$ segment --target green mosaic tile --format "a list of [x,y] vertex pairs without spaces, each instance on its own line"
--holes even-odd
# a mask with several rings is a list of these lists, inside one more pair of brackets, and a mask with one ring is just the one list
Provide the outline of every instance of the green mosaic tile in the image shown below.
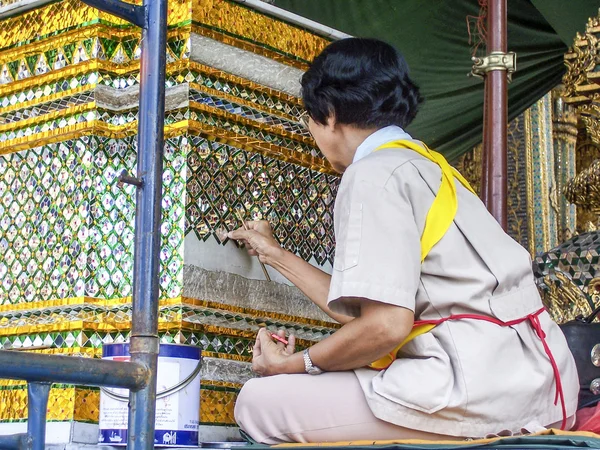
[[[80,139],[39,147],[28,151],[4,155],[0,160],[0,250],[5,256],[0,262],[0,304],[45,300],[87,295],[114,298],[131,295],[133,241],[134,189],[131,185],[119,190],[115,179],[124,168],[135,174],[135,139],[113,140],[103,138],[85,137]],[[179,139],[167,141],[165,155],[166,175],[164,181],[164,218],[161,260],[161,297],[175,297],[180,295],[183,260],[182,236],[184,225],[185,190],[182,175],[185,165],[185,154],[181,154]]]
[[47,64],[51,67],[53,67],[58,51],[57,49],[50,49],[44,53],[46,58]]
[[211,235],[218,239],[216,231],[222,228],[229,230],[239,227],[239,222],[234,211],[240,211],[247,218],[269,220],[274,230],[275,235],[283,246],[306,260],[314,259],[319,265],[333,260],[334,252],[333,219],[332,209],[339,179],[334,177],[257,154],[253,154],[222,144],[211,142],[201,137],[189,136],[190,150],[188,157],[187,205],[186,210],[187,221],[186,230],[193,229],[200,240],[207,240]]
[[16,60],[18,61],[12,61],[7,63],[7,65],[13,80],[16,80],[20,64],[20,60]]
[[63,46],[63,53],[65,56],[68,64],[72,63],[73,59],[73,55],[75,50],[76,43],[70,43]]
[[568,274],[574,283],[581,288],[587,286],[592,279],[600,275],[600,266],[599,262],[600,258],[600,232],[590,232],[578,235],[555,248],[545,253],[538,255],[533,262],[534,274],[539,280],[548,275],[558,282],[555,275],[556,271]]

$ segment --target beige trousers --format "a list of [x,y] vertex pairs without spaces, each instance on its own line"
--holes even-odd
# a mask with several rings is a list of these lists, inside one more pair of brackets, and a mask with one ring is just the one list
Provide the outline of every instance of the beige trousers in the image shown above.
[[405,428],[383,421],[375,417],[368,406],[362,390],[353,371],[331,372],[315,376],[305,374],[283,375],[252,379],[245,384],[238,397],[235,408],[235,418],[241,429],[257,441],[266,444],[274,444],[286,442],[326,442],[368,440],[414,439],[433,440],[463,440],[464,438],[434,434]]

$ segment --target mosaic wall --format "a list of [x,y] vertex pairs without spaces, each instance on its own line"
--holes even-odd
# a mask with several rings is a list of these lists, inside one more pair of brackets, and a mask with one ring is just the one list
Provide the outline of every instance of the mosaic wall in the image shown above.
[[[528,209],[527,173],[529,169],[525,149],[524,116],[520,115],[508,124],[507,154],[507,233],[524,247],[531,251]],[[482,160],[482,145],[480,144],[452,163],[468,180],[479,195],[481,192]]]
[[[530,251],[533,259],[533,270],[545,304],[554,320],[559,323],[571,320],[580,314],[589,314],[593,308],[599,304],[600,280],[598,276],[598,246],[600,235],[597,231],[573,236],[577,231],[576,224],[581,210],[577,211],[568,198],[568,186],[573,184],[577,163],[578,178],[583,177],[580,184],[594,188],[594,200],[596,197],[598,168],[594,170],[594,177],[584,177],[586,171],[580,168],[581,161],[585,160],[590,165],[592,156],[597,157],[598,149],[585,147],[588,154],[582,154],[582,147],[576,149],[577,135],[576,118],[560,98],[562,90],[558,89],[545,96],[524,113],[508,124],[508,155],[507,186],[508,232],[513,238]],[[480,186],[481,168],[481,148],[477,147],[459,160],[455,164],[475,186]],[[589,202],[591,191],[580,190],[579,196]]]
[[600,241],[600,233],[596,231],[578,235],[556,247],[536,257],[533,264],[534,273],[536,277],[546,305],[554,320],[559,323],[574,319],[579,315],[588,316],[600,303],[598,295],[600,291],[600,259],[599,255]]
[[[573,207],[568,206],[563,191],[565,177],[574,172],[575,168],[574,153],[574,143],[564,144],[563,136],[553,136],[553,121],[551,95],[547,94],[524,113],[512,120],[508,125],[507,154],[507,190],[508,234],[530,251],[532,257],[555,246],[559,241],[559,228],[561,223],[574,228],[575,212]],[[472,150],[453,163],[480,191],[482,163],[481,145]],[[560,153],[555,157],[556,152]]]
[[[126,341],[130,330],[134,207],[134,187],[116,185],[121,170],[136,171],[137,96],[140,51],[138,31],[115,18],[88,7],[76,0],[64,0],[0,20],[0,251],[4,256],[0,261],[0,348],[99,357],[102,343]],[[170,3],[167,61],[165,144],[159,326],[161,341],[203,346],[205,357],[217,361],[249,362],[255,333],[259,326],[284,329],[298,335],[300,349],[332,332],[332,323],[223,304],[208,298],[184,297],[184,237],[193,232],[200,241],[218,240],[218,230],[239,227],[236,210],[248,218],[268,218],[283,246],[318,265],[330,263],[333,257],[332,210],[338,179],[299,122],[300,99],[260,84],[193,61],[192,35],[201,35],[300,69],[327,44],[326,40],[226,0],[209,2],[176,0]],[[51,393],[49,420],[97,422],[99,390],[56,384]],[[233,404],[241,383],[206,378],[202,387],[201,423],[212,425],[233,425]],[[17,422],[26,419],[26,394],[23,383],[0,380],[0,422]]]
[[529,206],[530,235],[532,239],[531,249],[533,254],[550,249],[558,244],[556,198],[556,185],[553,141],[552,136],[552,123],[550,94],[549,93],[524,113],[525,119],[525,140],[527,156],[527,161],[531,164],[531,168],[528,172],[528,196],[532,200]]
[[571,238],[577,232],[577,206],[568,198],[567,191],[569,181],[575,177],[578,170],[581,171],[582,167],[577,164],[578,117],[575,110],[564,101],[564,91],[561,87],[552,91],[553,133],[553,138],[555,158],[555,170],[557,186],[558,220],[559,243]]

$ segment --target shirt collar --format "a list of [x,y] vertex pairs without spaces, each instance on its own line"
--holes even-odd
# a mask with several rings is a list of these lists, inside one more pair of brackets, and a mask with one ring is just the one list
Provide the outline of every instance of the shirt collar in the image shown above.
[[407,140],[416,141],[400,127],[393,125],[387,126],[376,131],[370,135],[358,146],[353,159],[353,163],[354,163],[367,156],[380,146],[391,141],[402,140]]

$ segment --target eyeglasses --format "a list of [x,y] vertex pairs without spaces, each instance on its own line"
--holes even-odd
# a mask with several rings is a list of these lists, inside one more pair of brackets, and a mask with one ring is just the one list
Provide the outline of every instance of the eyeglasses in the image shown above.
[[306,130],[310,132],[309,125],[309,116],[307,111],[305,110],[299,115],[298,119],[300,123]]

